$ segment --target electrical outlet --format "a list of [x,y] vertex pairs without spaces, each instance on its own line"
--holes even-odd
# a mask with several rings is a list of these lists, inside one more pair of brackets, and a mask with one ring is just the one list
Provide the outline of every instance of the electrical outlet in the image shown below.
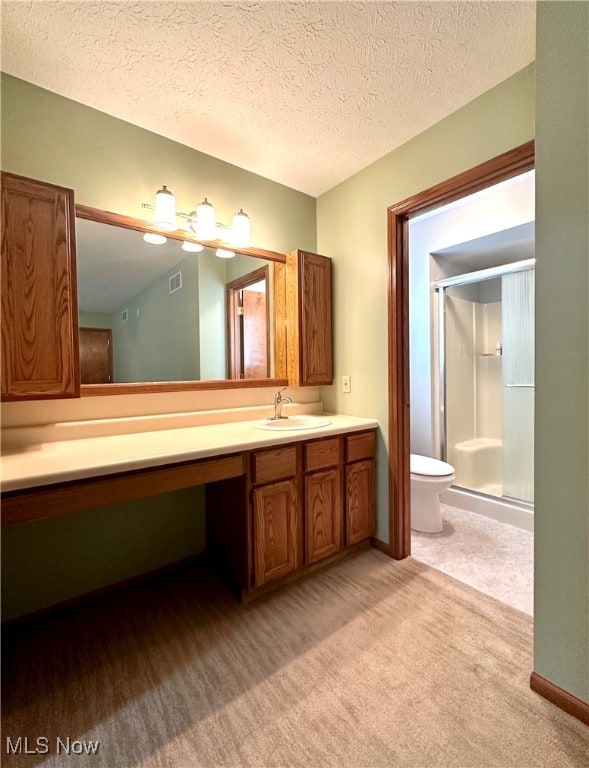
[[351,376],[349,375],[346,375],[342,376],[342,392],[346,393],[350,393],[351,391]]

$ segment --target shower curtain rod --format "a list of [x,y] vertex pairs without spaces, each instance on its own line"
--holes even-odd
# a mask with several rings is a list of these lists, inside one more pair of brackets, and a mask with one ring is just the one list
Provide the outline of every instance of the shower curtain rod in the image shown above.
[[452,286],[465,285],[501,276],[507,274],[532,269],[536,266],[536,258],[516,262],[475,271],[442,279],[434,283],[434,289],[437,291],[442,288],[446,288]]

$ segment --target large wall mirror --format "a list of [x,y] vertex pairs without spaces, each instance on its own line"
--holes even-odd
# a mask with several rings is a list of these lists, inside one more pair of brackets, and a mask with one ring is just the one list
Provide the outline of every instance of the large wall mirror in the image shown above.
[[136,391],[180,389],[198,388],[212,382],[223,382],[222,387],[285,384],[284,255],[259,249],[245,249],[226,259],[217,255],[217,243],[206,245],[196,253],[185,248],[199,244],[187,234],[175,233],[158,245],[143,240],[145,232],[155,233],[142,221],[76,205],[76,236],[81,372],[84,392],[100,394],[127,391],[131,387]]

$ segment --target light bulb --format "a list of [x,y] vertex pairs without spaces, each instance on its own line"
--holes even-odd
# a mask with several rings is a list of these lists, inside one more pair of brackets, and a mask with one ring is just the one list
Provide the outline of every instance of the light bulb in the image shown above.
[[201,252],[205,247],[200,244],[184,240],[181,247],[184,251],[191,252]]
[[162,189],[158,190],[155,196],[155,211],[153,223],[154,226],[165,231],[174,231],[177,229],[176,218],[176,203],[174,195],[163,185]]
[[240,208],[238,212],[233,216],[232,225],[232,236],[233,244],[237,247],[249,247],[250,243],[250,220],[248,215]]
[[213,240],[217,238],[216,227],[216,219],[215,210],[212,204],[206,198],[196,207],[196,220],[194,224],[196,233],[200,239],[207,240]]
[[144,241],[151,244],[164,244],[168,239],[164,236],[159,234],[148,232],[146,232],[143,236]]
[[236,255],[235,254],[234,252],[226,249],[218,248],[216,251],[216,255],[217,257],[227,259],[232,258]]

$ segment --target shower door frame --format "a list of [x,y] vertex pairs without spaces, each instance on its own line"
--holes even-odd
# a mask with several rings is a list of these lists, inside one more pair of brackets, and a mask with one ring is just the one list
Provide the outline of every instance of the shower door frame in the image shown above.
[[388,283],[388,395],[389,413],[388,428],[389,545],[375,539],[377,547],[396,559],[403,559],[411,554],[410,499],[410,409],[409,344],[409,219],[533,169],[535,164],[535,144],[532,140],[389,207],[387,211],[389,276]]
[[535,269],[536,259],[532,258],[444,278],[434,283],[433,287],[438,296],[438,386],[439,400],[438,404],[440,417],[439,422],[439,445],[441,458],[446,462],[448,457],[447,432],[447,398],[446,375],[445,324],[445,292],[447,288],[467,285],[498,278],[504,275]]

